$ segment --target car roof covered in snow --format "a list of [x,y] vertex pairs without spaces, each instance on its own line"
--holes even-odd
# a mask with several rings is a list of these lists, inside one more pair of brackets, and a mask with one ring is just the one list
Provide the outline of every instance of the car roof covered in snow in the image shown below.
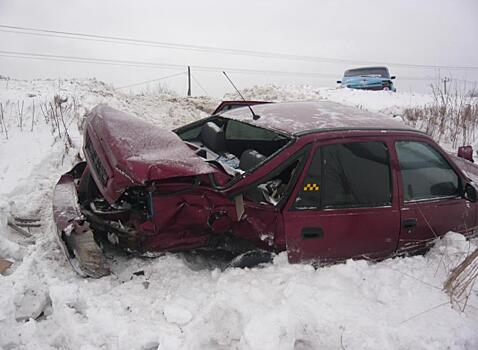
[[300,135],[323,131],[334,130],[395,130],[418,131],[409,127],[403,123],[400,119],[385,115],[371,112],[329,101],[275,103],[256,105],[252,107],[256,115],[261,117],[254,120],[251,112],[247,107],[239,108],[220,114],[227,118],[239,120],[250,124],[269,129],[273,129],[285,133],[293,135]]

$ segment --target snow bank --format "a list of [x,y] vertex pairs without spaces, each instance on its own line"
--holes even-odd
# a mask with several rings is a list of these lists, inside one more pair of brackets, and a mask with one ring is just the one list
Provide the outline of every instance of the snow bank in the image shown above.
[[[475,288],[464,313],[452,309],[441,287],[449,270],[477,245],[478,241],[467,241],[459,234],[450,233],[425,256],[391,259],[378,263],[352,261],[316,270],[309,265],[289,265],[285,253],[276,257],[274,263],[262,268],[225,270],[201,268],[178,254],[168,254],[155,259],[129,258],[115,255],[110,258],[114,274],[97,280],[79,278],[68,265],[58,246],[51,216],[51,194],[55,181],[73,162],[81,144],[81,137],[75,121],[69,125],[74,145],[67,153],[61,140],[55,142],[48,125],[39,117],[33,130],[19,130],[15,119],[8,120],[11,132],[8,140],[0,132],[0,258],[10,258],[16,262],[5,276],[0,275],[0,349],[303,349],[478,349],[478,295]],[[93,80],[83,81],[62,81],[64,95],[75,96],[85,110],[102,101],[170,128],[201,117],[214,108],[215,101],[208,99],[186,99],[173,96],[133,96],[117,93],[110,87]],[[405,95],[371,95],[367,92],[341,90],[298,88],[264,88],[250,90],[248,98],[279,99],[294,96],[298,99],[326,98],[334,100],[346,99],[349,104],[361,104],[371,109],[401,108],[407,104]],[[7,90],[0,80],[0,102],[23,99],[50,100],[58,91],[51,81],[25,82],[9,80]],[[24,215],[38,214],[42,219],[42,227],[34,232],[34,242],[29,242],[6,227],[5,216],[12,211]],[[25,116],[31,115],[30,103],[25,103]]]
[[[346,88],[317,88],[310,86],[289,86],[267,85],[265,86],[256,86],[243,90],[242,93],[246,99],[255,100],[262,100],[278,102],[293,101],[312,101],[320,99],[324,99],[375,112],[380,112],[386,114],[401,115],[404,108],[422,106],[433,101],[432,95],[403,92],[355,90]],[[227,94],[225,98],[232,99],[238,99],[237,94]]]

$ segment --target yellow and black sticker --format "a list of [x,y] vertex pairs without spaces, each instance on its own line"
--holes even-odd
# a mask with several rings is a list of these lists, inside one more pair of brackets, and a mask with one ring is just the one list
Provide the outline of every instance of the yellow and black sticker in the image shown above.
[[303,190],[306,191],[320,191],[320,185],[318,184],[313,183],[309,183],[305,185]]

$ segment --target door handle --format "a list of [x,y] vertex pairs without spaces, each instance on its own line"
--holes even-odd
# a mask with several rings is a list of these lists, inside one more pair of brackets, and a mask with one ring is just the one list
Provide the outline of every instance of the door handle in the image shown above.
[[303,228],[301,232],[301,236],[303,240],[312,239],[318,239],[323,238],[324,234],[324,232],[322,228],[308,227],[310,228]]
[[402,221],[402,226],[407,229],[410,229],[416,226],[418,222],[419,221],[415,218],[409,218],[411,219],[406,219]]

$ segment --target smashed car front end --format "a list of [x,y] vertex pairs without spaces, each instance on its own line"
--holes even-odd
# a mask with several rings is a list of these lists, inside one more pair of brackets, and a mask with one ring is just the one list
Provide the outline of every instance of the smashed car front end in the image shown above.
[[[197,158],[187,145],[174,133],[154,127],[147,123],[105,106],[100,105],[93,110],[87,118],[83,150],[86,161],[78,164],[69,172],[61,177],[55,188],[53,204],[54,219],[57,226],[58,236],[68,258],[77,272],[83,275],[98,277],[108,273],[108,268],[101,253],[100,240],[105,240],[129,251],[143,253],[142,252],[181,249],[203,245],[206,239],[199,229],[189,234],[184,229],[178,234],[181,230],[177,212],[169,210],[176,206],[177,198],[172,195],[191,191],[200,182],[218,170]],[[161,228],[166,234],[160,239],[151,239]],[[162,200],[159,206],[157,199],[163,191],[167,192],[168,198]],[[191,223],[205,219],[196,215],[190,214]],[[167,236],[168,228],[175,225],[174,235]],[[162,215],[158,217],[155,213],[159,209]],[[217,174],[216,178],[221,179],[221,174]],[[163,210],[158,208],[164,206]]]
[[225,148],[224,131],[226,123],[236,126],[235,135],[243,135],[240,122],[213,116],[173,131],[165,130],[106,106],[99,105],[87,117],[84,138],[84,156],[86,161],[77,164],[72,171],[62,176],[55,189],[53,209],[60,241],[70,262],[80,274],[95,277],[108,273],[108,268],[101,254],[101,245],[111,244],[130,252],[142,254],[181,251],[195,249],[223,250],[233,256],[255,249],[273,250],[272,238],[280,225],[279,212],[274,205],[261,203],[262,199],[256,204],[245,204],[241,186],[249,183],[255,178],[249,173],[291,142],[289,138],[272,131],[251,126],[246,128],[256,128],[257,137],[267,136],[265,140],[247,143],[242,140],[229,141],[230,152]]

